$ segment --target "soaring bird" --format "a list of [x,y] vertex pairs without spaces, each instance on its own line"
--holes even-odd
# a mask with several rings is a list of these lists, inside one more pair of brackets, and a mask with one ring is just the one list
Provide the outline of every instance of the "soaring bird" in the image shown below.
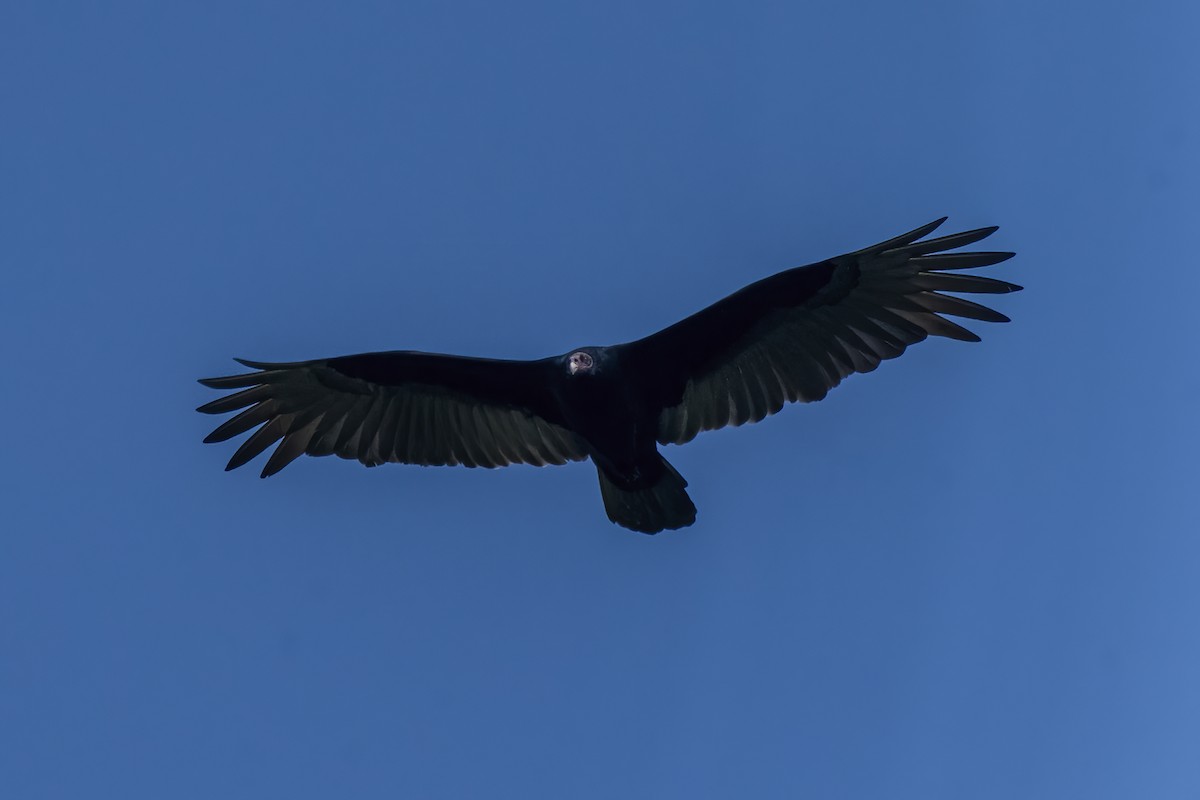
[[658,451],[658,445],[687,443],[702,431],[760,421],[793,401],[817,402],[851,373],[868,372],[930,335],[977,342],[980,337],[941,315],[1004,323],[1009,318],[985,306],[943,292],[995,294],[1020,290],[1016,284],[957,271],[997,264],[1014,256],[1012,252],[946,252],[980,241],[998,229],[990,227],[924,240],[945,221],[945,217],[871,247],[769,276],[648,337],[610,347],[588,346],[539,360],[498,360],[409,351],[376,352],[289,363],[238,361],[255,372],[200,380],[207,387],[238,391],[198,407],[210,415],[242,410],[215,429],[204,442],[221,442],[256,428],[234,453],[225,469],[240,467],[277,442],[260,475],[270,477],[302,454],[355,459],[370,467],[389,462],[493,468],[516,463],[544,465],[591,459],[597,468],[602,499],[611,522],[647,534],[692,525],[697,515],[684,478]]

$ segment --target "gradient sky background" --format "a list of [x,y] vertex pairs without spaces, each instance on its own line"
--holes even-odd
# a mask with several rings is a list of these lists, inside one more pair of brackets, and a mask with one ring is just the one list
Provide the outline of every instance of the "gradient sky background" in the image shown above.
[[[0,323],[4,368],[4,529],[0,537],[0,792],[10,798],[441,797],[1197,798],[1200,790],[1200,520],[1196,444],[1200,117],[1195,3],[992,3],[5,3],[0,11]],[[1012,325],[974,324],[983,344],[930,341],[813,404],[666,452],[690,482],[700,519],[690,530],[646,538],[607,522],[591,466],[491,471],[359,466],[334,459],[302,459],[271,480],[221,469],[235,447],[200,444],[216,421],[191,410],[216,395],[194,379],[237,370],[231,356],[284,361],[395,347],[525,359],[645,335],[761,276],[876,242],[947,213],[949,231],[1000,223],[990,244],[1020,257],[987,273],[1026,285],[1025,293],[994,299]]]

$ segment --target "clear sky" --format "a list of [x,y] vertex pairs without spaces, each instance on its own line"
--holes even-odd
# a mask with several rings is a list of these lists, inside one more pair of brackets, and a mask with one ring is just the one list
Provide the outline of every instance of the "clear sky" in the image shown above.
[[[1196,4],[1062,2],[147,3],[6,2],[0,10],[0,337],[4,368],[3,530],[0,539],[0,790],[10,798],[970,798],[1194,798],[1200,795],[1200,499],[1196,462],[1199,129]],[[192,410],[217,395],[194,379],[237,370],[231,356],[284,361],[392,348],[526,359],[643,336],[766,274],[871,244],[947,213],[949,231],[999,223],[990,244],[1020,255],[987,273],[1028,287],[994,301],[1012,325],[972,324],[983,344],[931,341],[835,390],[826,401],[667,450],[700,509],[694,528],[647,538],[607,522],[591,465],[490,471],[389,466],[371,471],[336,459],[302,459],[271,480],[222,469],[235,445],[201,445],[215,421]]]

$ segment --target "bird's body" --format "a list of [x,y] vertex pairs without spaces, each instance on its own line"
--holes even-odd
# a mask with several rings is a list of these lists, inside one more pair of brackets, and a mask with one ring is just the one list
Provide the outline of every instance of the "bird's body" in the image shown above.
[[659,453],[658,445],[689,442],[700,431],[757,421],[780,410],[786,402],[820,400],[849,373],[869,371],[930,334],[971,341],[979,338],[940,315],[947,314],[1000,323],[1008,318],[988,308],[941,292],[1002,293],[1020,289],[1014,284],[955,272],[1005,261],[1011,252],[944,253],[992,234],[992,227],[920,242],[941,220],[876,246],[770,276],[649,337],[610,347],[581,347],[560,356],[531,361],[507,361],[402,351],[371,353],[287,364],[241,361],[259,372],[200,381],[213,388],[243,390],[200,407],[207,414],[246,409],[217,428],[205,441],[222,441],[258,427],[231,458],[227,470],[241,465],[279,441],[262,474],[274,474],[300,455],[337,455],[374,466],[388,461],[429,465],[503,466],[510,463],[557,464],[590,458],[597,466],[605,508],[613,522],[648,533],[691,525],[696,515],[683,478]]
[[588,347],[574,351],[589,354],[595,366],[572,374],[566,370],[559,370],[556,377],[558,388],[556,393],[564,420],[583,440],[593,461],[621,485],[630,488],[643,488],[648,480],[656,477],[657,447],[654,435],[654,414],[638,384],[622,379],[619,348]]

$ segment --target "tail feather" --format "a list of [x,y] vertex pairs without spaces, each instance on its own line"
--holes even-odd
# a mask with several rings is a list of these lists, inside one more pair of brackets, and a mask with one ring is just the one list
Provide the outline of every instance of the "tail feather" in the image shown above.
[[696,509],[686,491],[687,481],[663,458],[664,472],[658,483],[649,488],[630,490],[623,489],[611,480],[602,469],[598,468],[601,493],[609,519],[614,523],[633,530],[653,535],[665,529],[677,529],[693,524],[696,517]]

